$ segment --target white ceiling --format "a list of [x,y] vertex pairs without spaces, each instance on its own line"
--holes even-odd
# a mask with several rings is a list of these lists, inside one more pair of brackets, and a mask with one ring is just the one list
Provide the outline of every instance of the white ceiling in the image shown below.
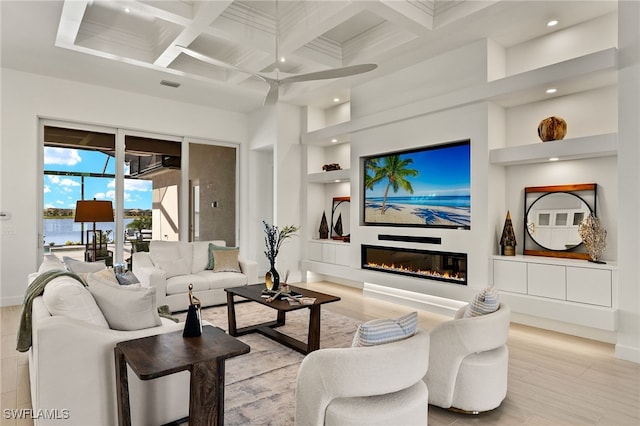
[[[329,106],[335,96],[348,101],[350,87],[422,61],[435,55],[478,39],[488,37],[507,47],[616,10],[616,2],[611,0],[595,1],[372,0],[278,1],[277,9],[274,1],[221,0],[207,1],[111,1],[89,0],[45,1],[1,1],[2,67],[231,110],[247,112],[261,107],[268,85],[252,76],[203,63],[182,53],[175,45],[183,45],[236,67],[271,76],[275,67],[276,26],[279,34],[279,55],[286,57],[286,62],[276,64],[280,71],[298,74],[363,63],[377,63],[379,68],[368,73],[339,79],[290,84],[280,89],[280,100],[298,105]],[[182,84],[178,89],[160,85],[162,79]],[[561,23],[552,29],[544,25],[552,17]]]

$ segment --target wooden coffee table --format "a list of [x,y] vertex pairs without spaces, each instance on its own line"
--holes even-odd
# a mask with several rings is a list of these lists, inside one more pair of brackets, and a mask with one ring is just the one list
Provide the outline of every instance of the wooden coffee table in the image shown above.
[[[226,288],[229,330],[230,336],[239,336],[253,332],[257,332],[299,352],[306,354],[318,349],[320,345],[320,322],[321,306],[324,304],[339,301],[339,297],[292,286],[289,286],[292,291],[299,293],[304,297],[316,298],[315,303],[308,305],[291,305],[287,300],[276,300],[269,302],[262,297],[262,290],[265,289],[265,284],[255,284],[241,287]],[[249,326],[238,329],[236,324],[235,303],[234,296],[238,296],[267,306],[277,311],[277,320]],[[309,320],[308,338],[306,343],[279,332],[276,328],[284,325],[286,321],[286,312],[293,311],[299,309],[309,309],[310,313]]]
[[130,407],[127,372],[127,363],[141,380],[149,380],[186,370],[190,371],[189,425],[224,425],[224,397],[225,359],[250,352],[250,347],[239,340],[226,334],[222,329],[208,325],[204,325],[201,336],[183,338],[183,330],[136,339],[118,343],[114,349],[115,353],[119,426],[131,425]]

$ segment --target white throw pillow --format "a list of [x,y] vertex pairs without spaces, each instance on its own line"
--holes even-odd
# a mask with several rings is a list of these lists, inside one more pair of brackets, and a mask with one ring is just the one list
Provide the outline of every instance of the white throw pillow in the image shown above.
[[161,321],[157,310],[156,291],[154,287],[143,287],[121,286],[93,277],[89,277],[89,290],[95,299],[111,329],[129,331],[143,329],[161,325]]
[[378,319],[369,321],[359,325],[354,337],[352,344],[353,347],[378,345],[392,342],[404,339],[411,336],[415,333],[417,326],[417,312],[410,313],[395,319]]
[[66,270],[65,265],[54,255],[45,255],[41,264],[38,270],[38,274],[52,270]]
[[155,266],[166,272],[166,278],[169,278],[180,275],[187,275],[191,273],[191,267],[192,257],[191,248],[188,243],[183,243],[171,241],[151,241],[149,255]]
[[82,284],[72,277],[66,276],[54,278],[44,287],[43,298],[44,303],[51,315],[55,316],[58,315],[82,321],[105,328],[109,328],[109,325],[93,297],[89,291]]
[[472,301],[468,306],[464,313],[463,318],[470,318],[488,314],[497,311],[499,307],[498,291],[494,286],[489,288],[486,288],[476,295]]
[[78,274],[96,272],[107,268],[104,260],[95,262],[85,262],[81,261],[65,256],[63,258],[64,263],[69,271]]

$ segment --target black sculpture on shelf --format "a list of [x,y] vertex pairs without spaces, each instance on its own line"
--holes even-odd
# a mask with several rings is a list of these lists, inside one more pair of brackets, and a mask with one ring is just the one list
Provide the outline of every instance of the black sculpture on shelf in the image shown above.
[[328,239],[329,237],[329,229],[327,221],[325,212],[323,210],[323,213],[319,229],[320,239]]

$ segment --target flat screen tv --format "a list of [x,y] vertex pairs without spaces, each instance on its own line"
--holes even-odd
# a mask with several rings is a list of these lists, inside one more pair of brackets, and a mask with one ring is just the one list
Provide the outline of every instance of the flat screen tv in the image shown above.
[[471,212],[470,195],[470,141],[466,140],[408,150],[387,153],[364,157],[362,164],[363,175],[362,179],[364,199],[363,206],[363,225],[419,227],[462,229],[470,229]]

